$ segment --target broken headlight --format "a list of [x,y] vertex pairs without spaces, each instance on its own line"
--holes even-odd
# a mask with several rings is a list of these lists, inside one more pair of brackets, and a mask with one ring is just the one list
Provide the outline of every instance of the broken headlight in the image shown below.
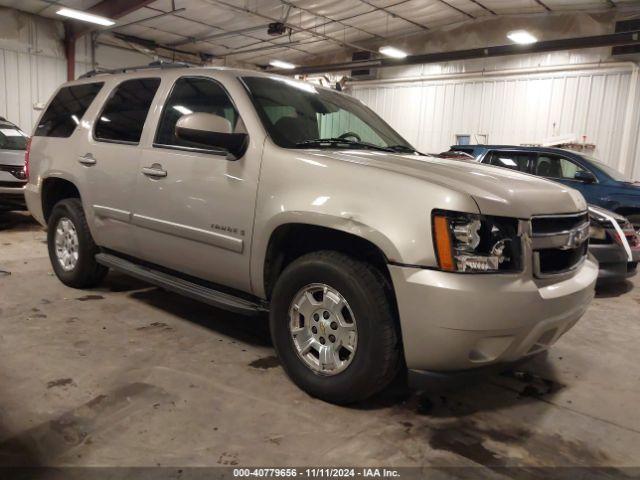
[[514,272],[522,270],[522,249],[521,240],[518,234],[518,220],[505,217],[497,217],[437,210],[432,213],[433,236],[435,248],[440,269],[454,272],[477,273]]

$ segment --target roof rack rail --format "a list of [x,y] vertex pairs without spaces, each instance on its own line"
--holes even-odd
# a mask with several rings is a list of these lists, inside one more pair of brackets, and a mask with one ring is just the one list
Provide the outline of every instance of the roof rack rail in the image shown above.
[[113,69],[99,69],[91,70],[78,77],[79,79],[88,78],[104,74],[116,74],[134,71],[152,69],[179,68],[187,68],[191,66],[183,62],[173,62],[155,61],[146,65]]

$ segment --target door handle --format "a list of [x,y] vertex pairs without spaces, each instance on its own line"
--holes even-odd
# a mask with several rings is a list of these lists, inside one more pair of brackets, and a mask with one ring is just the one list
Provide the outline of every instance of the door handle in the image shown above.
[[159,164],[155,163],[148,167],[143,167],[141,170],[143,174],[150,177],[161,178],[167,176],[167,171],[161,168],[163,167]]
[[91,153],[86,153],[85,155],[81,156],[78,157],[78,162],[84,165],[94,165],[98,162],[96,160]]

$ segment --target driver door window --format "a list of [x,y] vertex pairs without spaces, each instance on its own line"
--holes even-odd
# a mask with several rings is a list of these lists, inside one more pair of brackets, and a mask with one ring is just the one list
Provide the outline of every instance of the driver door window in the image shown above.
[[193,113],[210,113],[226,118],[230,123],[234,132],[247,132],[234,106],[225,90],[219,83],[212,79],[203,77],[184,77],[177,80],[165,104],[155,137],[154,146],[168,148],[182,148],[213,151],[211,149],[205,148],[201,145],[178,138],[175,134],[175,125],[181,116]]
[[536,175],[551,178],[574,180],[576,173],[584,171],[580,166],[563,157],[549,154],[540,154],[535,161],[533,172]]

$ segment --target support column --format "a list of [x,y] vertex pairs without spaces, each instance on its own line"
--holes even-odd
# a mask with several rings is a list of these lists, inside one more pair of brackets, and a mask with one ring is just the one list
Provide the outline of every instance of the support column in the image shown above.
[[76,37],[74,36],[72,31],[66,23],[65,26],[65,35],[64,44],[65,54],[67,65],[67,81],[75,80],[75,69],[76,47]]

